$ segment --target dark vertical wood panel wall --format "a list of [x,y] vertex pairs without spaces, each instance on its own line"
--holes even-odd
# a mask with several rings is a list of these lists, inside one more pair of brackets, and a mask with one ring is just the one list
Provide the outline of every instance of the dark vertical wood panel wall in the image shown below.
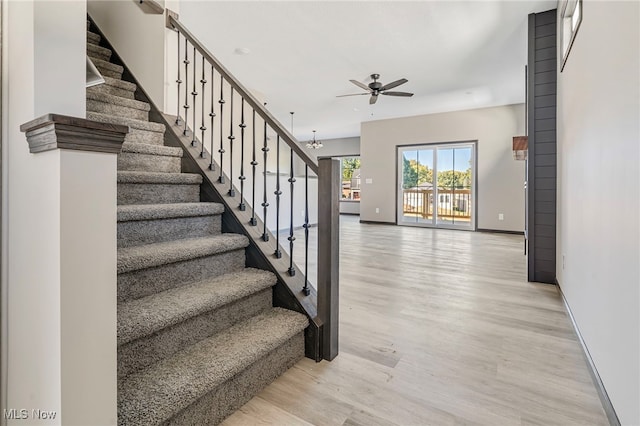
[[557,169],[556,116],[557,70],[557,14],[555,10],[529,15],[528,26],[528,126],[529,142],[527,179],[528,183],[528,281],[556,284],[556,192]]

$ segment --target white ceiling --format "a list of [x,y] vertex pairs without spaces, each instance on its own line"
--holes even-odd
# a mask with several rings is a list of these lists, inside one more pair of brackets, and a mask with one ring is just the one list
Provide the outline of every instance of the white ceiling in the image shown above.
[[[387,118],[484,107],[524,102],[524,69],[526,62],[526,30],[528,13],[552,9],[557,5],[554,1],[417,1],[411,2],[389,1],[288,1],[284,2],[262,1],[182,1],[179,18],[245,86],[263,94],[270,110],[286,127],[290,127],[290,111],[295,111],[294,135],[302,140],[310,138],[315,128],[319,139],[360,135],[360,122]],[[348,81],[354,79],[369,83],[371,73],[379,73],[383,84],[405,77],[409,82],[392,90],[414,92],[411,98],[380,96],[376,105],[369,105],[367,96],[337,98],[335,96],[363,91]],[[242,55],[235,53],[236,48],[248,48],[250,53]]]

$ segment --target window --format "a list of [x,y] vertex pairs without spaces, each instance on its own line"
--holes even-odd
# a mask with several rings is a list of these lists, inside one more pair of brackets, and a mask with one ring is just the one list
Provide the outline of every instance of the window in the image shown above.
[[341,167],[342,183],[341,200],[360,201],[360,196],[361,181],[360,172],[360,157],[341,157]]
[[582,0],[564,0],[562,5],[561,22],[561,37],[562,69],[564,68],[569,53],[582,19]]

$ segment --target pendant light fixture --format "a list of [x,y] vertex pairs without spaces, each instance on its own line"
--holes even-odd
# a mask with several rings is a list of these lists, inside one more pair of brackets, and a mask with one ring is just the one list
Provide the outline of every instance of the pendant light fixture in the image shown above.
[[313,140],[308,142],[307,141],[306,147],[310,149],[319,149],[323,147],[323,146],[322,142],[316,140],[316,130],[313,130]]

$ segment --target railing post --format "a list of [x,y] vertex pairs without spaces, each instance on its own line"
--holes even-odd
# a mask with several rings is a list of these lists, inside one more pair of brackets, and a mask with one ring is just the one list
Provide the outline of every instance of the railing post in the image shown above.
[[327,360],[331,360],[337,356],[338,352],[339,302],[339,191],[341,187],[340,174],[340,160],[329,158],[319,158],[318,185],[318,265],[322,265],[318,270],[317,295],[318,315],[323,324],[322,339],[322,357]]

